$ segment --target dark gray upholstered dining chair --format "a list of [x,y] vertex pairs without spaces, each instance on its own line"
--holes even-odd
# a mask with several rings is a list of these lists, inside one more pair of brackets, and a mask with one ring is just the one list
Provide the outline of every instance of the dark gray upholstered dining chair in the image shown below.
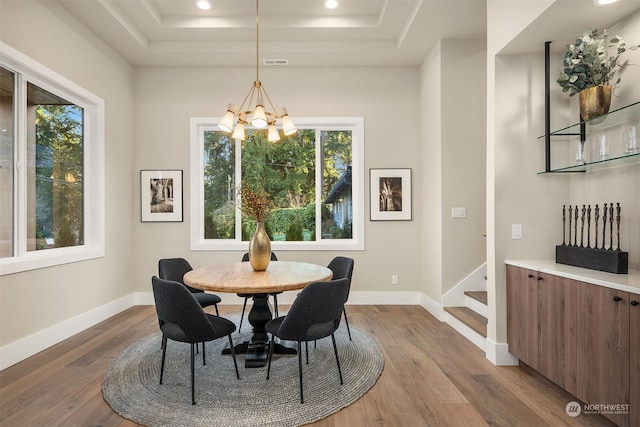
[[334,332],[338,329],[345,301],[347,297],[349,286],[347,277],[326,282],[314,282],[305,287],[298,295],[291,306],[287,315],[273,319],[266,324],[265,328],[271,335],[268,357],[267,380],[270,376],[271,361],[273,354],[275,337],[285,340],[296,341],[297,345],[299,372],[300,394],[300,402],[304,403],[302,368],[302,342],[315,341],[319,339],[331,336],[341,385],[343,381]]
[[[254,294],[249,294],[239,293],[238,296],[245,299],[244,300],[241,316],[240,323],[238,330],[240,332],[245,312],[248,299],[254,296]],[[278,310],[277,295],[283,292],[276,292],[274,293],[268,293],[273,297],[274,301],[274,317],[278,317]],[[245,253],[242,258],[242,262],[249,262],[249,253]],[[271,261],[278,261],[276,254],[273,252],[271,252]]]
[[[348,288],[347,296],[345,298],[345,305],[349,295],[350,288],[354,265],[354,259],[340,256],[336,256],[329,264],[328,267],[333,273],[332,279],[347,278],[349,283]],[[351,335],[346,311],[346,307],[343,307],[343,312],[348,334],[350,341],[351,339]]]
[[[158,319],[163,336],[160,378],[160,385],[162,383],[168,339],[191,344],[191,392],[192,404],[195,404],[195,387],[194,383],[195,371],[194,367],[195,361],[195,347],[197,343],[211,341],[226,336],[228,337],[236,373],[238,379],[240,378],[231,334],[236,330],[235,324],[224,318],[206,313],[191,293],[179,282],[161,279],[156,276],[152,276],[152,285]],[[205,351],[203,345],[203,365],[206,365]]]
[[190,287],[184,283],[183,276],[185,274],[193,269],[187,260],[180,258],[167,258],[165,259],[160,259],[158,263],[159,278],[178,282],[185,286],[194,296],[202,308],[203,308],[213,305],[217,314],[219,315],[218,307],[217,304],[221,302],[221,298],[217,295],[209,293],[205,293],[204,291]]

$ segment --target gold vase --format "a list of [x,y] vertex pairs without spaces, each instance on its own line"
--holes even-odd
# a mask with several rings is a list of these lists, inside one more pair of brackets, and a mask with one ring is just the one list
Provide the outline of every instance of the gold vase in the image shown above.
[[268,235],[266,232],[264,222],[257,222],[256,230],[249,243],[249,261],[254,271],[262,271],[266,270],[270,262],[271,256],[271,243]]
[[601,85],[599,86],[590,87],[583,90],[578,93],[579,97],[580,113],[583,121],[587,121],[604,114],[608,113],[610,107],[612,86],[606,85]]

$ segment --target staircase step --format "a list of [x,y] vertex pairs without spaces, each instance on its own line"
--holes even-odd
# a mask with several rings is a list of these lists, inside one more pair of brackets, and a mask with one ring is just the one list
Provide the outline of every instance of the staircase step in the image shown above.
[[485,291],[465,291],[464,294],[482,303],[483,304],[487,305],[487,292]]
[[466,307],[445,307],[444,310],[453,316],[466,325],[474,331],[481,335],[485,338],[487,337],[487,325],[488,321],[487,318]]

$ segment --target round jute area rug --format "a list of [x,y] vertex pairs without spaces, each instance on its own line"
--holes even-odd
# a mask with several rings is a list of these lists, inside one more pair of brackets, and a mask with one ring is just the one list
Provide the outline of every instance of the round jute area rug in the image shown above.
[[[236,378],[231,355],[221,355],[221,351],[228,343],[226,337],[206,344],[206,365],[202,366],[202,354],[196,354],[195,375],[196,405],[191,405],[190,378],[190,345],[169,340],[165,365],[163,384],[159,384],[161,353],[161,336],[159,332],[134,343],[115,359],[106,372],[102,385],[103,397],[118,414],[139,424],[151,426],[297,426],[320,420],[355,402],[375,384],[385,366],[382,353],[374,340],[358,329],[351,327],[352,342],[348,337],[343,321],[336,338],[344,382],[341,386],[330,337],[317,341],[317,348],[310,342],[308,366],[303,353],[304,404],[299,403],[298,356],[273,356],[270,379],[266,381],[266,368],[244,368],[244,355],[237,355],[241,380]],[[250,337],[243,324],[243,334],[233,333],[234,345]],[[238,315],[227,317],[238,325]],[[295,343],[282,343],[295,348]]]

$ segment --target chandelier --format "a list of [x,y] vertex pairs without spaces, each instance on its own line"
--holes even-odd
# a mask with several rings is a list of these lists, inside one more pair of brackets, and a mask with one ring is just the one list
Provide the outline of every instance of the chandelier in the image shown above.
[[[280,118],[282,125],[282,129],[285,136],[289,136],[297,132],[296,128],[284,107],[278,111],[274,106],[259,78],[259,15],[258,0],[256,0],[256,78],[239,108],[233,104],[229,104],[226,112],[218,124],[219,128],[226,132],[232,132],[232,138],[242,140],[246,139],[245,125],[249,124],[256,128],[261,129],[267,128],[268,132],[267,138],[269,142],[275,142],[281,140],[276,125],[276,120]],[[270,110],[265,108],[265,98],[268,103]],[[248,109],[254,104],[256,108],[252,110]]]

